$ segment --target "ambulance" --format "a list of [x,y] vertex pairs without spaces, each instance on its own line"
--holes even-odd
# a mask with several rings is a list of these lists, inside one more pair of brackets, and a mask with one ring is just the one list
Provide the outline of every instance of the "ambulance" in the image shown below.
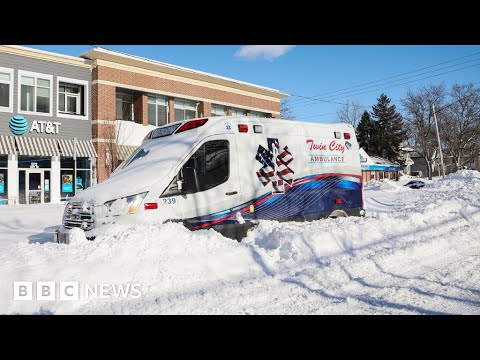
[[330,217],[365,216],[362,189],[362,178],[358,143],[352,126],[344,123],[326,124],[277,119],[239,116],[219,116],[180,121],[156,128],[146,136],[141,146],[104,181],[79,193],[66,204],[61,227],[55,233],[55,241],[68,244],[73,228],[81,228],[88,239],[94,239],[99,229],[112,223],[125,224],[179,222],[192,230],[208,229],[212,228],[230,238],[241,239],[259,220],[294,221],[309,221]]

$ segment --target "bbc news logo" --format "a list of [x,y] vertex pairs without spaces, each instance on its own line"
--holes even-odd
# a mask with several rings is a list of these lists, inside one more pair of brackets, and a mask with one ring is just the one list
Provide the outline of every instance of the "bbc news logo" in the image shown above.
[[71,301],[77,301],[81,298],[91,298],[108,299],[129,298],[138,299],[143,295],[139,284],[83,284],[83,286],[78,282],[69,281],[59,282],[46,281],[30,282],[20,281],[14,283],[14,300],[35,300],[46,301],[50,300]]

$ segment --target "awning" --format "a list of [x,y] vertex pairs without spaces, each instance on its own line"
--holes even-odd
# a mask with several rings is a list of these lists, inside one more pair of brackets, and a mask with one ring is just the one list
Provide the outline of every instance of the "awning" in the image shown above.
[[134,151],[138,149],[138,146],[122,145],[117,145],[117,155],[119,160],[126,160]]
[[399,171],[401,170],[399,165],[361,165],[361,169],[363,170],[376,171]]
[[[60,146],[61,156],[73,157],[75,152],[77,157],[89,157],[96,158],[97,156],[93,144],[90,140],[84,140],[64,139],[57,139]],[[76,151],[74,151],[74,146],[76,147]]]
[[11,154],[15,154],[16,153],[14,136],[2,135],[0,135],[0,154],[5,155]]
[[39,138],[18,136],[15,139],[17,146],[19,150],[19,155],[32,156],[59,156],[57,141],[56,139],[48,138]]

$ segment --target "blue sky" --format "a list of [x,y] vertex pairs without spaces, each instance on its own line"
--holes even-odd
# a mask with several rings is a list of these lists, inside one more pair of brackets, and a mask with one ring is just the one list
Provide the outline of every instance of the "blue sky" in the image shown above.
[[[271,46],[207,45],[95,45],[131,54],[253,83],[277,89],[291,94],[317,98],[312,100],[292,96],[290,102],[297,119],[306,121],[333,122],[337,120],[336,112],[342,106],[331,102],[343,103],[348,99],[356,101],[370,110],[382,91],[393,100],[395,105],[401,107],[399,101],[405,94],[408,89],[414,90],[422,85],[444,83],[448,86],[457,83],[480,83],[480,46],[441,45],[437,46],[375,45],[333,46],[315,45],[295,46],[277,45]],[[94,45],[24,45],[31,47],[71,55],[78,55],[89,49]]]

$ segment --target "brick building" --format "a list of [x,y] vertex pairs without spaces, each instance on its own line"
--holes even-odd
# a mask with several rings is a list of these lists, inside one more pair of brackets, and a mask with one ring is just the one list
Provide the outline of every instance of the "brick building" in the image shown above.
[[154,127],[190,118],[226,115],[242,115],[275,118],[280,117],[280,100],[288,95],[277,90],[186,68],[100,48],[94,48],[80,56],[92,62],[92,100],[92,140],[98,157],[97,168],[98,182],[103,181],[119,163],[127,157],[140,145],[143,138]]

